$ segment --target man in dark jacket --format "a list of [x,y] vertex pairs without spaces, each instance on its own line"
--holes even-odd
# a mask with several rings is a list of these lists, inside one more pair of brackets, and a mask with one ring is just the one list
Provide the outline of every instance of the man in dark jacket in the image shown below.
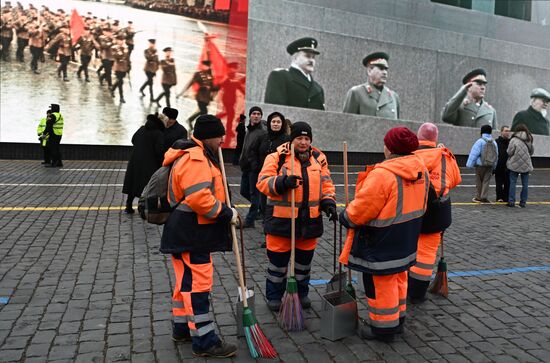
[[240,156],[243,148],[244,140],[246,133],[246,127],[245,125],[246,117],[243,113],[239,117],[239,122],[237,126],[235,131],[237,136],[235,152],[234,151],[233,165],[238,165],[239,163]]
[[496,142],[498,147],[498,160],[497,165],[495,170],[496,196],[497,202],[501,202],[508,201],[509,183],[509,171],[506,166],[506,163],[508,159],[507,149],[510,141],[510,128],[507,126],[501,126],[501,135],[497,138]]
[[178,110],[173,108],[165,107],[163,110],[162,115],[159,116],[164,123],[166,127],[164,131],[164,152],[166,152],[173,144],[176,140],[188,138],[188,133],[184,126],[183,126],[177,122]]
[[516,126],[520,124],[525,124],[530,132],[533,134],[550,135],[550,122],[545,116],[547,113],[548,106],[550,99],[550,92],[542,88],[535,88],[531,94],[531,102],[529,108],[526,110],[518,112],[514,117],[512,125],[512,131],[515,131]]
[[262,108],[254,105],[249,111],[249,123],[245,137],[244,143],[239,162],[242,172],[240,193],[251,203],[248,213],[245,219],[244,228],[254,228],[254,222],[258,214],[259,208],[259,192],[256,186],[258,175],[262,167],[259,151],[260,143],[267,133],[261,119],[263,114]]

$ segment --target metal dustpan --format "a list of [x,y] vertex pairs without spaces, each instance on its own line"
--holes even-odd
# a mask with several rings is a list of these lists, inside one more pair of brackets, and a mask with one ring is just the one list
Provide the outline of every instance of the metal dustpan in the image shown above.
[[[342,266],[340,263],[337,272],[327,285],[327,293],[322,296],[322,309],[320,313],[321,323],[321,328],[320,333],[321,337],[334,341],[350,336],[355,335],[357,326],[358,314],[357,302],[344,288],[346,281],[347,274],[342,271]],[[335,223],[335,236],[336,234],[336,221]],[[340,242],[343,240],[340,237]]]
[[[255,313],[255,298],[254,291],[253,287],[249,288],[246,284],[245,254],[244,253],[244,240],[242,224],[242,220],[239,215],[238,219],[241,226],[240,231],[241,253],[241,257],[243,272],[244,283],[246,288],[246,294],[248,306],[251,310],[254,315]],[[243,315],[244,305],[243,305],[241,288],[239,286],[237,299],[235,307],[236,316],[237,336],[241,337],[246,335],[244,333],[243,320]]]

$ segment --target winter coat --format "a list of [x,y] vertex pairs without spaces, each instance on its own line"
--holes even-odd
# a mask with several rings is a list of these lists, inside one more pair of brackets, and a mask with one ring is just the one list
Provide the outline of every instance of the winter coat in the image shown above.
[[507,149],[510,142],[510,139],[503,138],[501,135],[496,141],[498,148],[498,159],[497,164],[496,171],[503,172],[506,170],[506,165],[508,158]]
[[[481,159],[481,155],[482,151],[485,146],[486,142],[485,140],[491,140],[496,145],[498,154],[498,145],[492,138],[490,134],[482,134],[481,138],[476,141],[472,147],[465,167],[471,168],[482,165]],[[497,162],[495,162],[492,169],[496,168]]]
[[530,106],[527,110],[521,111],[517,113],[514,117],[512,125],[512,129],[513,131],[518,124],[525,124],[529,131],[533,134],[550,135],[550,131],[549,120],[544,117],[541,113],[536,111]]
[[284,125],[279,132],[275,132],[268,128],[268,132],[261,141],[259,148],[260,162],[262,166],[267,156],[268,155],[274,152],[276,152],[278,147],[288,141],[290,141],[289,136],[285,134]]
[[259,147],[262,140],[265,136],[267,132],[262,121],[254,126],[251,125],[247,126],[247,130],[239,162],[242,172],[254,171],[252,172],[259,172],[263,166],[259,153]]
[[127,168],[123,186],[123,193],[135,196],[141,196],[143,189],[148,182],[153,173],[162,166],[164,147],[164,124],[154,115],[148,115],[146,124],[138,129],[132,138],[133,150]]
[[236,153],[240,154],[242,151],[244,143],[244,139],[246,134],[246,129],[245,122],[239,122],[239,123],[236,128],[237,139],[237,143],[235,151]]
[[164,148],[165,152],[171,147],[176,140],[183,139],[188,139],[188,133],[184,126],[183,126],[176,121],[173,125],[169,127],[164,130]]
[[533,169],[531,158],[534,152],[534,148],[532,142],[528,137],[525,131],[515,132],[510,142],[508,148],[507,147],[508,159],[506,165],[509,170],[519,173],[524,173],[531,172]]

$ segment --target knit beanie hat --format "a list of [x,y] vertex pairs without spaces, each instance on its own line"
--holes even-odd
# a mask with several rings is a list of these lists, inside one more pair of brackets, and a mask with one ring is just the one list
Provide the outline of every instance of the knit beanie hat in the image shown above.
[[410,130],[405,127],[395,127],[388,131],[384,138],[384,142],[385,146],[389,149],[392,154],[401,155],[405,155],[409,154],[413,151],[417,150],[419,144],[417,136]]
[[492,127],[489,125],[483,125],[481,128],[481,134],[491,134],[492,132]]
[[201,140],[219,137],[225,135],[225,129],[220,119],[210,114],[206,114],[198,117],[195,123],[193,134],[194,137]]
[[435,142],[437,142],[438,138],[438,128],[435,124],[427,122],[428,123],[423,123],[418,130],[417,135],[418,139],[421,140],[425,140]]
[[258,106],[254,106],[250,108],[249,113],[249,117],[253,112],[257,111],[260,112],[260,113],[263,117],[263,110]]
[[170,119],[176,119],[178,115],[178,110],[173,108],[167,107],[165,107],[162,112],[165,115]]
[[308,136],[312,141],[312,130],[310,125],[305,122],[297,122],[292,125],[291,130],[290,141],[291,141],[300,136]]

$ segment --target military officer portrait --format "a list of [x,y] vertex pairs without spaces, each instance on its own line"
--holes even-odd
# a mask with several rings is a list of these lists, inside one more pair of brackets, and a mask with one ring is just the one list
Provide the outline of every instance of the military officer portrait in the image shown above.
[[389,54],[382,52],[376,52],[366,56],[362,62],[367,71],[367,82],[363,84],[355,86],[348,90],[344,104],[343,112],[348,113],[365,115],[381,117],[393,119],[398,119],[400,114],[400,99],[397,93],[386,86],[389,68]]
[[446,104],[443,111],[442,118],[444,122],[458,126],[464,126],[478,128],[484,125],[490,125],[493,129],[497,129],[497,121],[495,109],[488,103],[484,100],[487,83],[487,75],[484,69],[479,68],[473,70],[464,76],[462,81],[463,85],[458,91]]
[[294,41],[288,45],[286,50],[291,56],[292,61],[290,67],[286,69],[275,69],[269,75],[266,87],[264,103],[266,103],[305,108],[324,110],[324,91],[320,84],[313,79],[312,74],[314,72],[316,61],[315,57],[321,53],[317,50],[318,44],[316,39],[309,37],[305,37]]

